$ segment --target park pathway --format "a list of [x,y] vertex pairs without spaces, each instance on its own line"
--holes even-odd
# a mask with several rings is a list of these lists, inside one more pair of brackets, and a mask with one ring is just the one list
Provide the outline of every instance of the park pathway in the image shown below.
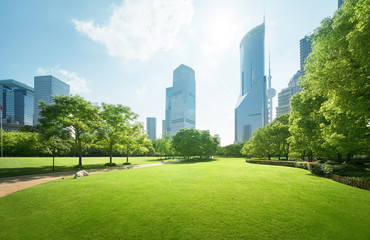
[[[36,185],[58,179],[65,178],[73,177],[76,172],[76,171],[56,172],[42,174],[38,174],[18,176],[12,177],[0,178],[0,198],[20,190]],[[93,174],[112,171],[138,168],[155,166],[174,163],[181,161],[182,160],[175,160],[171,161],[155,163],[136,165],[125,166],[119,167],[113,167],[97,169],[85,169],[89,174]]]

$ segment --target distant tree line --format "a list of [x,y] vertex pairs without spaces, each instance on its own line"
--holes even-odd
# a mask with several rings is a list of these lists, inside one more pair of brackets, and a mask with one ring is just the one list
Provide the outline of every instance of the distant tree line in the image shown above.
[[11,156],[63,156],[79,156],[78,166],[82,166],[82,156],[109,156],[110,165],[114,156],[125,156],[127,164],[130,156],[156,156],[165,157],[184,156],[188,158],[196,156],[201,158],[212,156],[216,151],[219,145],[218,138],[210,136],[209,131],[190,129],[181,129],[171,138],[167,133],[162,138],[152,142],[147,137],[142,125],[134,122],[139,116],[132,112],[130,108],[125,106],[108,104],[103,103],[101,108],[94,106],[80,96],[68,95],[70,96],[53,96],[53,104],[47,104],[40,102],[41,109],[39,123],[36,127],[23,127],[20,132],[10,132],[4,133],[4,156]]
[[290,155],[311,160],[315,158],[330,158],[339,161],[349,161],[356,155],[369,156],[370,150],[370,76],[369,72],[370,66],[370,46],[369,42],[370,36],[370,0],[347,0],[332,18],[323,19],[320,27],[316,29],[311,40],[313,49],[307,60],[305,67],[305,75],[301,77],[301,85],[302,91],[293,96],[291,100],[291,106],[292,110],[290,114],[281,116],[268,125],[255,131],[252,138],[243,146],[242,153],[247,156],[265,157],[282,156],[286,158]]

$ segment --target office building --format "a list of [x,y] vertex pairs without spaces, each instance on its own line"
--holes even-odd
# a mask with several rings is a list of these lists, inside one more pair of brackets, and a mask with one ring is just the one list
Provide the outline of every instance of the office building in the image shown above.
[[33,88],[12,79],[8,79],[4,80],[0,80],[0,101],[3,107],[2,115],[2,119],[3,123],[7,124],[20,125],[33,125],[33,118],[34,90]]
[[44,76],[35,76],[34,79],[35,94],[34,109],[34,125],[37,125],[39,123],[38,120],[40,117],[40,109],[38,105],[41,100],[45,102],[47,104],[49,104],[53,103],[52,98],[53,96],[60,95],[69,95],[70,91],[70,86],[62,81],[50,75],[46,75]]
[[146,126],[148,137],[151,140],[156,140],[156,118],[152,117],[147,117],[146,120]]
[[280,93],[278,95],[278,106],[276,109],[276,116],[279,116],[290,112],[291,111],[290,104],[290,98],[298,92],[300,92],[301,89],[299,85],[299,80],[300,76],[305,75],[304,68],[306,61],[306,59],[312,51],[312,42],[310,38],[313,34],[309,34],[300,40],[300,70],[298,70],[290,80],[287,88],[282,89]]
[[260,127],[265,126],[268,122],[268,117],[266,93],[265,58],[264,40],[265,36],[265,22],[249,31],[243,38],[240,44],[240,89],[241,89],[235,110],[235,143],[239,143],[244,142],[251,138],[254,131]]
[[183,128],[195,128],[196,124],[196,93],[195,74],[193,69],[185,65],[181,64],[179,67],[174,70],[173,75],[173,86],[166,89],[166,112],[165,110],[166,117],[165,121],[167,133],[172,136],[179,130]]
[[304,73],[304,67],[306,59],[308,56],[312,51],[312,42],[309,38],[313,35],[310,34],[308,35],[307,35],[303,38],[300,41],[300,70],[303,75]]
[[299,69],[297,72],[290,80],[287,88],[282,89],[282,90],[278,95],[278,106],[276,109],[276,116],[279,116],[290,112],[291,110],[290,105],[290,101],[291,97],[301,90],[300,86],[298,85],[299,81],[299,77],[301,76],[301,72]]

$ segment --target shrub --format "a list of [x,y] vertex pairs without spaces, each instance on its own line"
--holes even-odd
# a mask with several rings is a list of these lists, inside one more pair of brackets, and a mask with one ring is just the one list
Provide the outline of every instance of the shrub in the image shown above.
[[298,168],[302,168],[308,170],[308,163],[306,162],[299,161],[295,162],[295,167]]
[[338,162],[331,160],[328,161],[324,163],[326,164],[333,165],[337,165],[338,163]]
[[116,166],[116,163],[106,163],[105,166]]
[[348,185],[364,189],[370,190],[370,181],[367,181],[369,180],[354,177],[350,177],[337,175],[334,174],[332,178],[335,181]]

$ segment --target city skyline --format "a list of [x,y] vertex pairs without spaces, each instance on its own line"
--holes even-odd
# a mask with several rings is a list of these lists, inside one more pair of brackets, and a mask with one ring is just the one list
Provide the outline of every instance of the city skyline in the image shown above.
[[[31,3],[3,2],[0,9],[0,25],[4,33],[0,41],[0,50],[3,56],[0,60],[0,79],[13,79],[32,86],[33,76],[50,74],[70,84],[72,93],[81,95],[91,102],[103,102],[130,106],[132,110],[140,115],[139,120],[143,122],[148,115],[164,120],[165,87],[170,85],[172,80],[171,70],[182,64],[191,66],[197,74],[197,129],[210,129],[211,135],[220,134],[223,146],[234,142],[234,109],[239,90],[239,42],[243,35],[263,20],[264,11],[266,16],[266,53],[271,52],[272,86],[278,92],[287,86],[289,80],[299,67],[299,40],[319,26],[322,19],[333,14],[337,7],[338,1],[320,1],[300,2],[284,0],[279,2],[269,1],[246,1],[236,0],[225,3],[221,1],[208,2],[177,0],[165,8],[160,8],[151,1],[78,1],[48,2],[35,0]],[[142,18],[143,13],[137,9],[148,9],[153,12],[153,19],[149,16]],[[124,18],[128,8],[133,11],[129,18]],[[140,27],[145,30],[151,27],[154,31],[134,31]],[[166,23],[166,18],[174,16],[171,24]],[[130,33],[131,41],[122,32]],[[277,106],[277,97],[273,106]],[[158,133],[163,132],[158,128]]]

